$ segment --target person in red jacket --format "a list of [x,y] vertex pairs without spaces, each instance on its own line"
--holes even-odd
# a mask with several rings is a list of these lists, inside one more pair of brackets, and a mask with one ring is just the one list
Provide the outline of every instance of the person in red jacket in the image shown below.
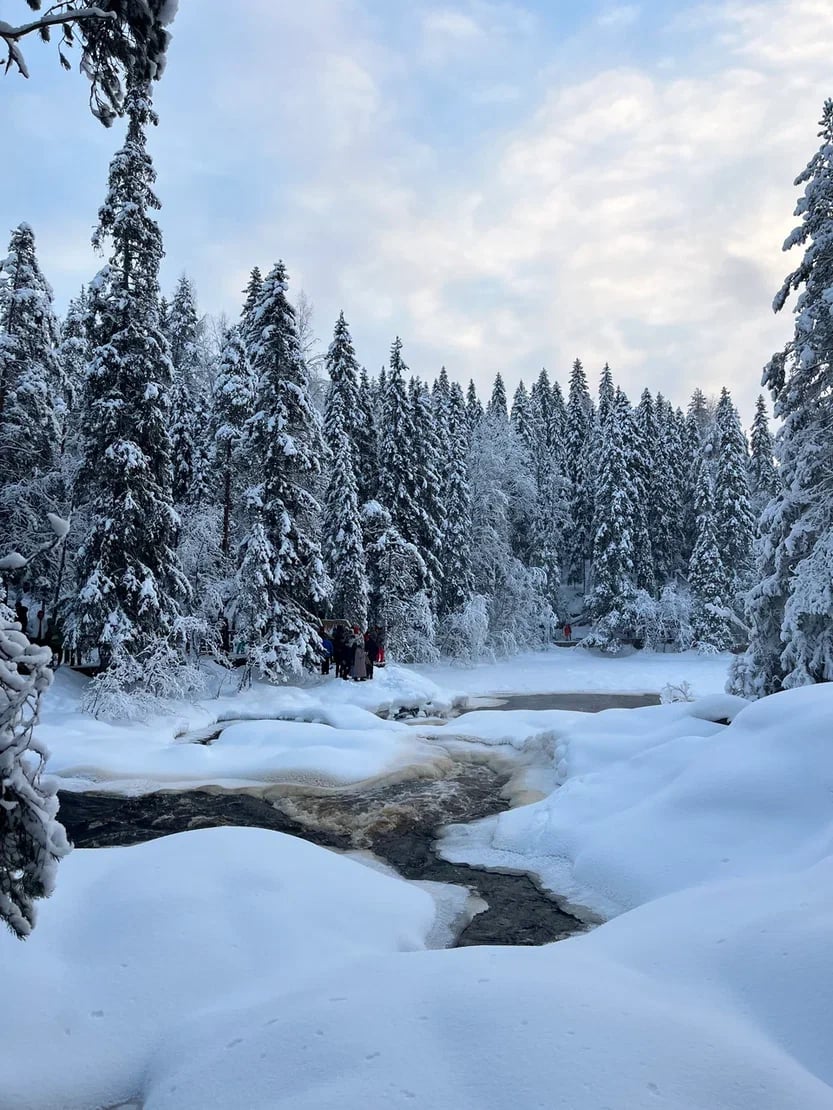
[[563,627],[564,639],[567,641],[571,641],[572,637],[572,630],[570,622],[566,622]]

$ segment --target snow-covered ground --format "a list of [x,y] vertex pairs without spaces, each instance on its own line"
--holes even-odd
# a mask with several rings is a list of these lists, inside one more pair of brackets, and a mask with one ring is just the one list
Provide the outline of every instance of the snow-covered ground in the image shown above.
[[[540,948],[429,950],[444,912],[424,889],[282,834],[250,829],[207,830],[169,837],[136,847],[73,853],[61,866],[58,891],[41,909],[39,926],[26,945],[0,936],[0,958],[9,999],[0,1019],[0,1090],[9,1109],[67,1110],[127,1104],[145,1109],[356,1110],[379,1106],[482,1110],[543,1106],[572,1110],[833,1110],[833,728],[833,685],[796,690],[748,706],[719,695],[727,660],[650,656],[602,661],[568,649],[510,663],[473,668],[390,669],[380,685],[329,684],[304,690],[260,691],[181,713],[183,728],[201,728],[218,719],[294,714],[308,724],[280,725],[259,741],[247,725],[219,759],[224,775],[306,773],[343,780],[391,766],[391,760],[430,759],[434,742],[483,754],[495,745],[537,771],[541,801],[447,833],[443,850],[454,858],[533,871],[551,888],[610,920],[588,934]],[[702,701],[593,715],[547,711],[477,712],[445,724],[384,722],[364,714],[386,699],[394,706],[406,689],[439,705],[459,696],[566,689],[648,691],[681,680],[689,681]],[[62,719],[70,736],[54,763],[72,777],[84,742],[92,767],[108,741],[131,774],[156,772],[175,744],[171,721],[118,727],[81,720],[68,683],[47,714],[48,741],[59,750]],[[303,728],[343,733],[343,747],[301,739]],[[149,766],[137,767],[138,748],[156,745]],[[188,765],[185,776],[202,782],[210,769]]]
[[[170,714],[142,722],[97,721],[78,709],[86,678],[61,668],[45,701],[39,733],[51,751],[50,772],[61,778],[63,789],[116,791],[125,794],[209,785],[240,788],[286,781],[346,785],[388,774],[429,773],[445,753],[421,742],[416,729],[400,722],[380,720],[374,713],[411,705],[429,713],[447,711],[455,701],[508,692],[658,692],[668,683],[689,682],[698,696],[722,690],[730,657],[640,653],[616,659],[598,657],[577,649],[556,649],[468,667],[449,665],[377,668],[372,683],[343,682],[331,676],[302,686],[275,687],[260,683],[241,693],[236,690],[235,677],[212,671],[211,679],[219,696],[172,704]],[[218,722],[258,722],[229,725],[211,745],[192,742],[192,737],[211,736]]]

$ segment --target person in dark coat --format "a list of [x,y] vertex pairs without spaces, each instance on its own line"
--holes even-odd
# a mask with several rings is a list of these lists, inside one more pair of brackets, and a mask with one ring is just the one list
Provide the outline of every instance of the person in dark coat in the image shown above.
[[373,676],[374,666],[378,659],[379,647],[373,630],[368,630],[364,638],[367,661],[367,677],[372,680]]
[[335,667],[337,677],[344,679],[348,678],[348,651],[346,640],[344,627],[340,624],[336,624],[332,631],[331,637],[333,644],[333,656]]

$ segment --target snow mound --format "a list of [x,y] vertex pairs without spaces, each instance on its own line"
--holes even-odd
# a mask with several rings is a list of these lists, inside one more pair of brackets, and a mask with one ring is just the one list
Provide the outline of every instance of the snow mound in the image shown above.
[[743,707],[728,727],[713,723],[686,703],[622,712],[609,711],[575,723],[554,744],[562,786],[540,802],[467,826],[451,826],[442,840],[442,854],[450,860],[491,866],[529,869],[562,898],[607,918],[673,891],[714,880],[793,872],[821,861],[833,847],[833,746],[830,742],[830,722],[833,718],[833,685],[792,690]]
[[[788,879],[785,889],[771,878],[697,889],[656,902],[586,936],[537,949],[487,947],[383,957],[338,971],[306,992],[255,1006],[245,1014],[211,1015],[187,1027],[155,1056],[145,1091],[144,1110],[199,1110],[244,1105],[252,1110],[356,1110],[389,1105],[418,1106],[433,1110],[503,1110],[507,1107],[557,1106],[577,1110],[619,1107],[672,1110],[788,1110],[831,1110],[833,1063],[828,1049],[833,980],[829,951],[831,866]],[[801,919],[787,911],[788,904],[802,905]]]
[[[347,858],[286,835],[258,829],[216,828],[162,838],[135,847],[73,852],[62,865],[57,892],[39,908],[39,925],[26,945],[3,933],[0,937],[5,990],[18,1001],[0,1016],[0,1084],[3,1106],[61,1110],[118,1104],[138,1094],[148,1060],[178,1029],[206,1011],[229,1013],[293,991],[308,981],[325,981],[340,964],[386,953],[421,949],[436,922],[435,904],[429,894]],[[35,1060],[36,1046],[48,1046],[49,1067]]]
[[339,786],[406,772],[428,773],[445,759],[444,751],[421,740],[415,730],[400,722],[380,719],[373,710],[394,711],[403,706],[446,709],[449,703],[433,683],[399,666],[382,669],[371,683],[351,683],[332,678],[301,687],[273,687],[261,683],[244,692],[194,704],[174,703],[171,715],[142,722],[118,723],[93,719],[79,708],[87,680],[63,668],[56,676],[55,689],[45,701],[39,734],[52,752],[48,771],[60,778],[62,789],[109,791],[137,795],[160,789],[187,789],[203,787],[248,788],[289,781]]

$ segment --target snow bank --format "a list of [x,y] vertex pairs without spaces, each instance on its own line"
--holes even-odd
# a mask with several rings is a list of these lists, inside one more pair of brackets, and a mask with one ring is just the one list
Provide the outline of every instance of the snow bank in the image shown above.
[[[429,747],[405,723],[381,720],[372,710],[393,711],[403,706],[445,710],[450,704],[432,681],[393,665],[378,672],[374,681],[360,684],[331,679],[299,687],[275,687],[257,683],[253,688],[194,703],[172,703],[170,715],[136,723],[96,720],[78,708],[87,679],[66,669],[59,670],[44,705],[39,734],[50,750],[49,773],[60,777],[62,789],[113,791],[130,795],[161,789],[186,789],[209,785],[230,788],[253,787],[281,782],[309,782],[327,785],[350,784],[414,768],[424,774],[444,758],[444,751]],[[210,743],[203,742],[220,731]]]
[[[804,904],[802,920],[786,918],[775,881],[747,884],[703,918],[709,904],[693,892],[655,904],[588,935],[542,948],[472,948],[383,958],[334,972],[325,985],[227,1017],[212,1016],[184,1031],[156,1055],[145,1093],[144,1110],[198,1110],[244,1106],[249,1110],[359,1110],[380,1106],[418,1106],[430,1110],[506,1110],[508,1106],[600,1110],[616,1108],[679,1110],[831,1110],[833,1069],[829,1046],[833,978],[829,956],[830,900],[821,894],[833,878],[829,871],[792,880],[788,896]],[[749,960],[750,945],[761,934],[765,942]]]
[[69,1110],[134,1101],[145,1110],[365,1110],[369,1107],[418,1105],[428,1110],[505,1110],[506,1106],[686,1110],[832,1110],[833,967],[829,940],[833,926],[833,686],[791,691],[741,709],[728,727],[703,718],[725,713],[726,703],[670,705],[594,716],[531,714],[518,727],[535,744],[535,718],[548,717],[547,731],[565,766],[566,782],[544,801],[479,824],[473,836],[456,829],[447,843],[496,864],[539,871],[615,918],[587,935],[539,948],[423,949],[446,915],[462,909],[459,898],[438,915],[426,891],[290,837],[248,829],[217,829],[167,837],[136,848],[76,852],[63,864],[57,894],[42,906],[39,927],[26,945],[0,937],[8,1005],[0,1022],[3,1105]]
[[[833,748],[830,723],[833,718],[833,686],[816,686],[787,692],[744,707],[727,727],[704,720],[704,706],[680,704],[628,711],[611,711],[575,720],[554,743],[561,787],[536,804],[470,825],[451,827],[442,842],[442,854],[451,860],[531,869],[547,889],[606,918],[663,895],[709,881],[793,872],[821,861],[833,848]],[[724,706],[717,702],[711,712],[723,712]]]
[[[38,927],[26,945],[0,933],[0,956],[6,997],[17,1000],[0,1014],[0,1084],[3,1106],[63,1110],[116,1104],[138,1095],[147,1062],[183,1027],[209,1013],[231,1014],[328,978],[339,965],[386,953],[422,948],[436,921],[434,902],[426,892],[302,840],[265,830],[216,828],[163,838],[135,847],[73,852],[62,864],[57,892],[40,907]],[[222,1105],[209,1097],[203,1107]],[[245,1099],[224,1105],[246,1105]]]

